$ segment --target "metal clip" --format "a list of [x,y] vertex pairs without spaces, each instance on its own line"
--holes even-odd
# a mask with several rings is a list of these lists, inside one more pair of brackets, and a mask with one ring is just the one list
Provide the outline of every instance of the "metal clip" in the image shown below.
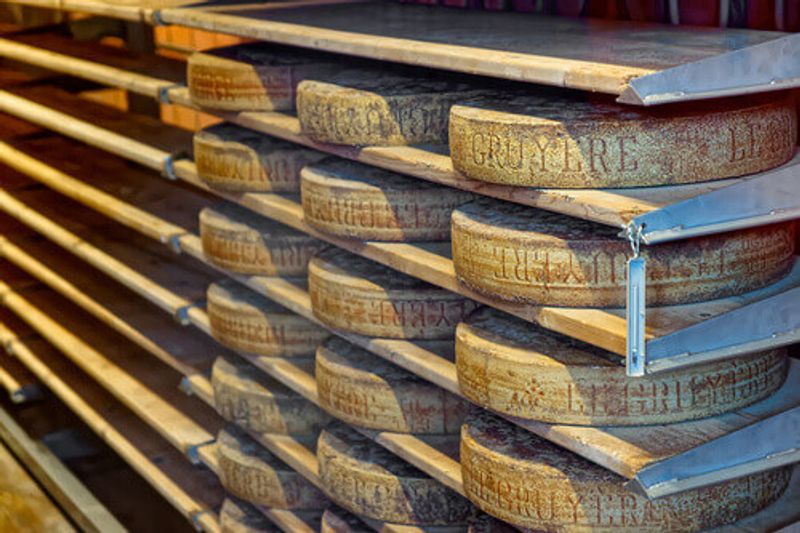
[[175,173],[174,166],[175,156],[172,154],[168,154],[164,160],[162,168],[162,175],[168,179],[175,181],[179,179]]
[[642,377],[645,373],[646,353],[646,340],[645,336],[646,316],[646,260],[640,256],[640,248],[643,229],[643,225],[630,224],[626,229],[626,236],[630,242],[633,255],[627,263],[627,288],[626,311],[627,334],[626,339],[626,375]]

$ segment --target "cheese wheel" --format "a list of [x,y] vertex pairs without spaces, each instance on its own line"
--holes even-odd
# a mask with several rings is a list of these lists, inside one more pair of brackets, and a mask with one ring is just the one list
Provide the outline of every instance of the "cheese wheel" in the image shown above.
[[222,533],[277,533],[281,530],[273,525],[264,515],[251,505],[239,499],[232,496],[227,496],[224,501],[219,514],[219,523]]
[[323,81],[317,79],[302,81],[297,88],[297,111],[303,132],[316,141],[341,144],[393,146],[426,143],[446,143],[450,107],[460,101],[470,100],[486,92],[455,78],[440,76],[436,80],[427,75],[403,69],[392,70],[360,68],[346,70]]
[[193,142],[194,159],[199,177],[214,190],[240,192],[298,192],[300,188],[300,171],[303,166],[320,161],[326,154],[277,139],[232,124],[222,123],[194,133]]
[[[454,210],[452,218],[452,240],[453,258],[457,279],[469,287],[490,297],[542,305],[589,307],[624,307],[626,298],[626,262],[632,255],[629,243],[617,235],[619,230],[519,205],[483,198]],[[640,254],[647,260],[647,306],[679,304],[732,296],[763,287],[778,280],[789,272],[794,260],[794,230],[789,222],[644,247]]]
[[400,433],[433,434],[454,434],[458,432],[469,407],[468,403],[437,386],[369,352],[334,336],[319,347],[316,358],[316,377],[320,406],[338,419],[363,428]]
[[326,77],[341,68],[331,56],[302,49],[263,43],[251,43],[192,53],[187,60],[187,82],[192,101],[200,106],[229,111],[269,111],[290,110],[294,108],[297,84],[304,79],[313,75]]
[[463,524],[471,514],[472,507],[466,499],[425,474],[374,442],[341,424],[335,424],[323,430],[318,441],[317,452],[321,480],[328,494],[337,504],[354,513],[368,518],[397,524],[414,525],[452,525]]
[[521,527],[550,532],[575,532],[579,531],[655,533],[665,531],[697,531],[732,523],[765,507],[778,498],[787,486],[790,476],[791,468],[776,469],[685,492],[651,501],[624,488],[624,478],[484,411],[470,418],[462,429],[461,458],[463,484],[466,495],[474,504],[487,513]]
[[332,160],[304,168],[301,174],[301,184],[304,219],[309,225],[322,232],[334,235],[367,240],[406,242],[448,240],[450,232],[450,216],[454,208],[476,197],[470,193],[420,180],[407,178],[391,172],[349,161]]
[[240,206],[228,202],[205,208],[200,213],[200,231],[204,255],[211,262],[217,266],[238,273],[271,276],[301,276],[306,273],[308,262],[314,254],[325,247],[324,243],[305,234],[266,218],[260,216]]
[[249,502],[279,509],[320,509],[326,506],[327,500],[322,492],[298,473],[282,462],[242,431],[234,426],[229,426],[220,432],[217,442],[218,470],[220,482],[228,492]]
[[[218,357],[213,366],[211,379],[216,410],[226,420],[258,433],[266,433],[314,436],[331,419],[322,410],[298,394],[241,359],[225,357]],[[294,363],[311,373],[313,369],[313,359]]]
[[338,249],[332,249],[316,255],[309,264],[309,291],[314,314],[323,323],[332,327],[368,336],[413,339],[438,339],[451,337],[458,323],[477,307],[476,303],[463,297],[406,275],[374,262]]
[[485,514],[482,514],[470,522],[470,523],[467,533],[519,533],[519,529]]
[[516,417],[549,423],[598,426],[638,425],[671,423],[711,416],[741,408],[769,396],[784,383],[789,368],[785,350],[778,349],[639,378],[628,378],[620,358],[603,350],[491,309],[484,307],[458,326],[456,337],[457,370],[460,390],[470,400],[491,410]]
[[470,178],[493,183],[538,187],[581,188],[632,187],[690,183],[733,177],[764,171],[788,161],[794,153],[797,128],[797,119],[788,95],[773,93],[760,97],[749,96],[741,98],[650,108],[626,107],[596,96],[569,97],[548,92],[540,95],[505,95],[452,107],[450,123],[450,149],[454,167]]
[[323,513],[321,522],[320,533],[373,533],[374,531],[356,516],[338,507],[332,510],[328,509]]
[[226,279],[210,285],[207,292],[207,310],[212,337],[222,345],[235,350],[268,357],[282,357],[313,356],[318,345],[329,336],[327,330],[300,316],[287,310],[278,304],[230,279]]

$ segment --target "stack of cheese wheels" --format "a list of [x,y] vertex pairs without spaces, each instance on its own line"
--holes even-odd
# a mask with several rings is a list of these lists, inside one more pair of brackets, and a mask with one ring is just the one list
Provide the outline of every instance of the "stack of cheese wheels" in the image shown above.
[[476,411],[461,430],[461,464],[464,490],[468,498],[483,511],[515,525],[538,531],[628,531],[632,532],[697,531],[732,523],[765,507],[778,498],[787,486],[791,468],[776,469],[669,496],[652,501],[625,488],[623,478],[535,435],[485,412]]
[[260,512],[248,503],[233,496],[227,496],[224,501],[219,514],[219,523],[222,533],[279,533],[281,530],[275,526]]
[[[492,199],[482,199],[455,209],[452,218],[452,245],[454,266],[458,280],[471,288],[490,297],[539,305],[587,307],[624,307],[626,297],[626,262],[631,256],[630,244],[617,235],[619,230],[548,212]],[[763,287],[778,280],[789,272],[794,260],[795,229],[791,223],[780,223],[767,226],[690,239],[642,248],[641,255],[647,260],[647,306],[679,304],[732,296]]]
[[306,273],[309,259],[316,253],[325,247],[324,243],[305,234],[283,225],[260,216],[232,203],[223,203],[213,207],[203,208],[199,218],[203,251],[206,258],[217,266],[238,273],[271,276],[301,276]]
[[477,307],[476,303],[461,296],[431,285],[340,249],[329,249],[315,256],[309,264],[309,291],[314,314],[323,323],[332,327],[368,336],[413,339],[434,339],[449,338],[454,332],[456,325]]
[[194,103],[206,107],[229,111],[269,111],[290,110],[294,108],[297,85],[304,79],[310,76],[326,77],[341,68],[334,57],[301,49],[262,43],[251,43],[192,53],[188,60],[187,79],[190,95]]
[[[288,434],[307,437],[312,440],[321,428],[331,419],[318,407],[241,359],[221,356],[216,359],[212,371],[212,385],[216,410],[225,419],[249,430],[260,433]],[[294,361],[297,365],[309,372],[313,372],[313,361],[310,359],[304,362]]]
[[344,425],[334,424],[325,429],[320,435],[317,452],[321,480],[329,497],[339,505],[360,516],[393,524],[455,526],[464,525],[472,512],[472,507],[466,499],[402,460],[382,447]]
[[238,192],[298,192],[300,188],[300,171],[304,165],[321,161],[325,154],[224,122],[195,133],[193,140],[194,159],[199,177],[214,190]]
[[597,96],[569,97],[554,93],[517,95],[508,94],[455,106],[451,112],[449,140],[452,160],[456,169],[471,178],[494,183],[539,187],[580,188],[635,187],[699,182],[749,174],[766,170],[786,162],[794,153],[797,131],[797,120],[791,97],[778,93],[660,108],[634,108],[622,106]]
[[268,357],[294,357],[313,356],[318,345],[329,336],[327,330],[296,314],[291,312],[274,302],[230,279],[225,279],[210,285],[207,292],[207,309],[211,334],[220,344],[235,350]]
[[402,369],[369,352],[338,338],[332,338],[319,347],[316,358],[316,379],[320,406],[338,419],[363,428],[401,433],[434,434],[456,434],[468,410],[468,403],[441,388]]
[[619,358],[600,349],[491,309],[483,308],[459,325],[456,334],[457,370],[460,390],[469,400],[494,411],[516,417],[550,423],[599,426],[664,424],[706,417],[740,408],[771,395],[785,382],[788,366],[785,350],[778,349],[639,378],[628,378]]
[[220,432],[217,442],[219,480],[228,492],[248,502],[280,509],[320,509],[325,507],[326,498],[322,492],[302,476],[271,454],[243,431],[235,426],[229,426]]
[[357,68],[343,71],[322,81],[309,79],[300,83],[297,90],[297,111],[303,132],[316,141],[341,144],[391,146],[430,143],[447,143],[449,110],[454,103],[470,100],[487,92],[458,78],[399,68],[392,70],[381,68]]
[[302,169],[301,178],[302,200],[305,221],[311,226],[327,234],[367,240],[406,242],[448,240],[450,231],[450,216],[454,208],[474,199],[474,195],[460,190],[436,185],[428,182],[406,178],[395,173],[349,161],[337,159],[331,159]]

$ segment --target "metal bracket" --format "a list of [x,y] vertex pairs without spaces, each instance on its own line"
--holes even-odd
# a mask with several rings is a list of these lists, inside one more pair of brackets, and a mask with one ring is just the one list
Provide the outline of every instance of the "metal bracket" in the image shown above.
[[162,175],[168,179],[174,181],[179,179],[174,170],[174,163],[176,156],[173,154],[168,154],[165,158],[162,164]]
[[640,256],[640,245],[643,226],[629,225],[625,234],[632,245],[633,255],[627,263],[627,290],[626,321],[627,325],[626,348],[626,375],[631,376],[643,376],[645,372],[646,356],[646,259]]
[[739,356],[756,351],[785,346],[800,341],[800,286],[729,312],[670,334],[654,339],[647,343],[647,357],[645,370],[647,374],[672,370],[682,367]]
[[215,443],[217,439],[213,439],[196,444],[192,445],[187,448],[186,455],[192,465],[198,465],[203,464],[199,456],[198,449],[205,446]]
[[756,93],[800,87],[800,38],[800,34],[792,34],[755,45],[699,60],[633,79],[617,100],[621,103],[647,106],[686,101]]
[[630,222],[634,226],[646,226],[641,236],[642,243],[653,244],[741,229],[800,218],[800,153],[785,166],[741,180],[736,183],[636,217]]
[[634,478],[626,484],[626,488],[652,499],[659,498],[684,491],[714,484],[739,477],[800,462],[800,406],[798,406],[735,431],[680,454],[647,466],[640,470]]

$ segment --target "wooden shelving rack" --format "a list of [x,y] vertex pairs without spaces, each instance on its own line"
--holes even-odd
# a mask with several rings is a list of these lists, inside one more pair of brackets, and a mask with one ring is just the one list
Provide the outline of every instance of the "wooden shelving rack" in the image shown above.
[[[0,65],[0,165],[0,301],[0,340],[8,353],[0,356],[0,382],[16,402],[33,399],[45,387],[60,398],[199,530],[218,531],[217,511],[224,494],[216,478],[215,436],[224,423],[214,411],[209,372],[214,356],[229,352],[211,340],[204,300],[208,284],[226,275],[316,323],[303,280],[237,275],[216,269],[203,255],[197,227],[198,211],[223,198],[292,227],[416,277],[621,355],[626,353],[625,311],[498,304],[456,283],[448,242],[432,244],[361,242],[322,235],[305,224],[298,196],[270,194],[224,195],[209,190],[199,178],[191,158],[191,134],[148,116],[109,108],[61,88],[59,74],[130,92],[170,105],[196,109],[183,83],[185,66],[180,60],[66,39],[46,30],[0,35],[0,56],[16,62]],[[394,35],[381,35],[375,7],[321,0],[307,1],[309,19],[297,20],[297,9],[280,14],[282,3],[226,12],[226,8],[183,8],[181,1],[117,2],[90,0],[24,0],[10,3],[106,16],[143,24],[173,24],[392,61],[628,96],[630,80],[733,50],[782,38],[781,34],[735,30],[738,40],[724,39],[725,32],[670,29],[654,37],[628,35],[631,44],[664,54],[661,63],[624,59],[624,27],[611,24],[604,35],[622,48],[600,61],[580,46],[515,48],[518,44],[497,39],[513,18],[502,15],[468,49],[456,36],[473,21],[465,15],[450,34],[435,20],[429,24],[443,42],[420,43],[403,27],[423,24],[402,6],[392,6],[384,16],[407,20]],[[523,189],[474,183],[455,172],[445,147],[347,148],[315,143],[302,134],[297,118],[287,113],[217,114],[229,122],[328,153],[430,181],[623,229],[632,218],[740,181],[733,179],[709,184],[624,190]],[[519,425],[629,479],[643,468],[800,404],[800,366],[794,360],[786,385],[772,397],[740,411],[699,421],[641,428],[592,428],[511,420]],[[453,393],[459,394],[451,342],[415,342],[365,337],[341,331],[332,332]],[[647,310],[648,338],[657,338],[800,285],[800,264],[788,277],[771,287],[735,298]],[[463,493],[459,462],[418,436],[358,430],[455,491]],[[773,506],[732,526],[727,531],[774,530],[800,521],[800,471],[796,471],[789,490]],[[312,402],[318,403],[315,378],[289,361],[237,354]],[[253,434],[257,441],[316,485],[320,484],[314,453],[289,437]],[[296,513],[274,509],[260,510],[286,532],[315,530]],[[346,14],[359,8],[377,23],[349,30]],[[369,523],[377,531],[424,531],[418,528]],[[580,23],[565,22],[558,30],[580,35]]]

